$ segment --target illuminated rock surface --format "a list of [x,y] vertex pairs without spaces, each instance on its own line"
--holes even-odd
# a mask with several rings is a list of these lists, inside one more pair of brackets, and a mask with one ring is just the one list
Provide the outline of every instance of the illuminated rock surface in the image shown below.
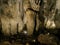
[[[26,44],[27,45],[45,45],[43,44],[50,45],[59,45],[60,39],[60,12],[59,7],[60,9],[59,3],[60,5],[59,1],[60,2],[59,0],[56,2],[56,0],[0,0],[0,33],[1,31],[0,36],[1,40],[0,41],[1,41],[0,45],[22,45]],[[20,44],[20,40],[21,40],[21,44]],[[7,39],[9,41],[6,41]],[[4,39],[5,41],[3,41]]]

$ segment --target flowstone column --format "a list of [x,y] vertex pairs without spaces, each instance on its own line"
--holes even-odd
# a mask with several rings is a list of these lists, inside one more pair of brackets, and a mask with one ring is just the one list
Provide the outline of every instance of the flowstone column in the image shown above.
[[[21,15],[20,0],[8,0],[8,1],[4,1],[4,0],[2,1],[2,6],[1,6],[2,8],[1,9],[3,11],[3,14],[1,14],[1,21],[2,21],[2,31],[5,35],[10,35],[10,32],[13,35],[17,33],[17,24],[18,24],[18,32],[20,33],[22,31],[24,24],[23,23]],[[4,3],[4,2],[6,2]],[[10,26],[11,26],[11,27]],[[11,28],[11,29],[10,29]]]

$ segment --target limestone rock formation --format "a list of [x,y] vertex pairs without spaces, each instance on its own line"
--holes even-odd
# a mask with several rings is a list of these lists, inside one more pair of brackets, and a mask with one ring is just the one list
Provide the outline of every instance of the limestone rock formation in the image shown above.
[[[1,15],[2,29],[2,31],[3,33],[8,35],[8,33],[9,35],[11,30],[11,34],[13,35],[17,33],[17,24],[20,24],[18,25],[19,29],[18,27],[18,32],[21,32],[22,28],[23,30],[23,25],[24,25],[21,18],[21,14],[19,10],[20,9],[19,6],[19,0],[14,0],[16,1],[11,0],[5,1],[5,5],[3,1],[5,0],[0,1],[2,2],[1,7],[1,13],[3,10],[3,13]],[[6,3],[7,3],[7,4],[6,5]],[[10,29],[10,28],[11,28],[12,29]]]
[[[35,12],[39,11],[40,7],[39,4],[41,3],[38,1],[37,2],[34,0],[11,0],[5,1],[7,0],[1,0],[0,2],[1,2],[0,6],[1,4],[0,9],[1,12],[0,13],[2,26],[2,32],[7,35],[10,35],[11,32],[12,35],[17,34],[17,28],[19,33],[23,30],[23,29],[26,23],[28,35],[31,35],[32,35],[36,27],[37,32],[40,25],[40,21],[38,17],[40,17],[37,15],[39,14]],[[39,2],[38,4],[35,3]],[[17,26],[18,24],[18,28]],[[32,4],[33,4],[33,5],[32,6]],[[36,7],[35,8],[35,6],[36,6]],[[36,24],[35,25],[35,23],[36,23]],[[30,33],[31,33],[32,34],[30,34]]]
[[50,35],[49,33],[45,34],[41,34],[38,36],[38,40],[41,44],[50,45],[58,45],[59,44],[58,41],[58,37],[57,39],[54,35]]

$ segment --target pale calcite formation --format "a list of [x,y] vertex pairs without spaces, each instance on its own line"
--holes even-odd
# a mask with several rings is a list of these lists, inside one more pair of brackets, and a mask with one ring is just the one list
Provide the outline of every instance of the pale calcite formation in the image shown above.
[[[45,19],[44,24],[47,29],[55,29],[56,27],[55,20],[56,10],[55,6],[56,8],[56,0],[55,1],[49,0],[50,1],[46,0],[45,5],[47,6],[45,7],[44,8]],[[51,3],[48,3],[49,2]],[[46,13],[47,13],[47,14],[46,15]]]
[[[1,14],[1,22],[2,22],[2,32],[7,35],[10,35],[10,32],[13,35],[17,33],[17,28],[19,33],[23,30],[25,23],[27,28],[28,35],[32,35],[34,31],[35,28],[38,31],[38,29],[40,25],[40,21],[38,17],[39,17],[38,14],[35,12],[34,11],[39,11],[40,6],[39,6],[39,3],[37,5],[36,2],[35,2],[36,0],[15,0],[13,1],[13,0],[9,0],[7,1],[8,2],[8,4],[4,4],[1,7],[3,9],[3,14]],[[29,9],[27,8],[31,8],[32,10]],[[22,1],[23,1],[23,4],[22,4]],[[23,17],[23,20],[22,20],[22,17]],[[35,23],[36,23],[36,26],[35,26]],[[37,21],[35,22],[35,20]],[[33,11],[33,10],[35,10]],[[19,25],[17,26],[17,25]],[[38,2],[38,1],[37,2]],[[22,5],[23,5],[23,6]],[[24,16],[24,17],[23,16]]]
[[[16,0],[16,3],[14,4],[14,2],[11,3],[9,0],[9,5],[7,5],[7,8],[5,7],[5,8],[3,8],[4,14],[3,16],[1,16],[1,21],[2,21],[2,31],[5,35],[10,35],[10,32],[13,35],[17,33],[17,28],[18,28],[18,31],[19,33],[22,31],[23,28],[23,25],[24,25],[21,18],[21,15],[19,11],[19,1],[18,0]],[[18,27],[17,27],[17,24],[18,24]],[[10,15],[8,13],[10,13]],[[7,14],[8,14],[8,15]]]
[[33,11],[29,10],[27,10],[25,14],[25,19],[24,20],[27,27],[28,36],[29,35],[31,35],[32,34],[34,30],[35,23],[34,19],[35,21],[35,16]]
[[57,0],[56,3],[56,8],[59,9],[60,9],[60,0]]
[[[27,28],[28,35],[32,35],[34,31],[34,28],[37,32],[40,25],[40,20],[39,21],[38,14],[35,12],[33,10],[35,10],[35,11],[39,11],[39,8],[40,8],[39,4],[38,5],[35,3],[35,0],[24,0],[23,6],[24,5],[24,24],[26,24]],[[32,10],[29,10],[32,9]],[[29,8],[31,8],[29,9]],[[35,24],[35,23],[37,23]],[[35,22],[36,21],[36,22]]]
[[34,10],[39,11],[40,7],[40,1],[38,0],[30,0],[31,8]]
[[8,33],[8,36],[10,32],[9,29],[9,19],[6,17],[7,18],[3,17],[1,18],[2,26],[2,31],[6,36]]

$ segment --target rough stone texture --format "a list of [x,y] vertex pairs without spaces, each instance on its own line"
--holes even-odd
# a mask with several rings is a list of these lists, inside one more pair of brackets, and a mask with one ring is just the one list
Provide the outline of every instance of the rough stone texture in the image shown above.
[[57,0],[56,3],[56,8],[59,9],[60,9],[60,0]]
[[0,43],[0,45],[24,45],[20,43],[16,43],[16,42],[11,44],[11,43],[7,41],[4,41]]
[[[17,33],[17,23],[18,25],[19,29],[18,27],[18,32],[22,32],[21,31],[23,28],[23,23],[21,17],[21,15],[19,11],[19,0],[14,0],[16,1],[10,0],[6,3],[9,3],[7,4],[2,3],[1,9],[3,12],[1,15],[2,28],[2,32],[4,32],[4,34],[9,34],[10,32],[10,30],[12,35],[13,35]],[[11,30],[9,29],[11,28]],[[11,3],[11,1],[12,1],[12,2]],[[10,26],[11,24],[11,27]]]
[[[17,30],[19,33],[26,33],[28,34],[25,36],[29,37],[27,35],[29,35],[29,36],[34,34],[34,36],[37,35],[38,36],[37,39],[38,38],[38,42],[42,43],[42,45],[44,44],[49,45],[59,45],[58,42],[59,42],[56,37],[59,37],[55,35],[57,34],[58,36],[58,29],[54,29],[56,28],[60,28],[60,22],[59,24],[60,21],[59,16],[60,18],[59,14],[60,16],[59,12],[60,13],[58,9],[58,13],[56,10],[57,6],[59,10],[59,6],[58,3],[59,5],[59,0],[58,1],[57,0],[58,4],[54,4],[56,3],[56,0],[0,0],[0,29],[2,26],[2,32],[5,36],[8,35],[14,35],[15,36],[14,34],[17,34]],[[16,37],[20,38],[20,37],[24,37],[24,39],[26,38],[22,35],[23,36],[18,35],[20,36],[16,36]],[[34,33],[35,30],[37,33]],[[8,43],[5,45],[8,45],[9,41]],[[12,45],[16,45],[14,44],[16,43],[12,44]],[[36,44],[37,42],[37,41],[35,42]],[[59,35],[60,37],[60,32]],[[20,44],[15,44],[18,45]],[[33,37],[35,38],[37,37]],[[47,32],[49,33],[46,33]],[[38,35],[39,34],[41,35]]]
[[56,37],[52,35],[51,36],[48,32],[47,34],[41,34],[38,36],[38,40],[41,44],[52,45],[58,45],[58,41]]
[[[10,31],[11,31],[11,33],[13,35],[17,33],[17,24],[18,24],[18,32],[20,33],[23,30],[24,26],[25,23],[27,25],[27,32],[28,32],[28,35],[32,35],[35,27],[35,19],[37,21],[36,24],[37,26],[36,26],[36,29],[38,31],[38,28],[39,28],[40,24],[39,22],[41,21],[39,20],[38,16],[39,17],[38,14],[35,11],[39,11],[39,9],[40,7],[39,4],[37,4],[35,3],[35,0],[33,0],[33,1],[32,0],[23,0],[23,4],[22,4],[22,1],[19,0],[15,0],[13,1],[13,0],[9,0],[7,1],[6,0],[4,1],[4,0],[1,0],[1,6],[0,6],[0,9],[1,9],[1,22],[2,22],[2,31],[5,34],[6,33],[6,34],[10,34]],[[30,9],[32,9],[31,11]],[[24,12],[22,13],[22,11]],[[24,19],[22,20],[22,18]],[[30,9],[27,8],[30,8]],[[23,17],[24,14],[24,17]],[[32,4],[34,4],[32,5]],[[24,5],[22,6],[22,5]],[[25,20],[23,21],[23,20]],[[10,29],[10,28],[12,28]],[[32,1],[32,2],[31,2]],[[36,6],[36,7],[35,7]],[[30,34],[31,33],[31,34]]]
[[[41,21],[39,20],[37,13],[35,11],[39,11],[39,8],[40,8],[39,4],[37,5],[37,4],[35,4],[35,0],[24,0],[24,3],[23,4],[24,4],[24,13],[26,14],[24,15],[24,22],[27,25],[27,30],[29,35],[30,34],[30,35],[33,34],[34,28],[36,28],[37,32],[40,24],[39,22]],[[35,27],[35,19],[37,22],[36,22],[37,24],[36,24],[37,26]],[[36,6],[36,7],[33,7]],[[29,8],[31,8],[29,9]],[[30,10],[30,9],[32,9]],[[30,33],[31,33],[31,34]]]
[[[33,32],[34,31],[34,26],[35,26],[35,15],[34,15],[34,12],[30,10],[28,10],[26,11],[25,18],[24,20],[26,21],[27,30],[29,35],[30,34],[31,35]],[[31,33],[31,34],[30,33]]]
[[[55,21],[54,23],[54,18],[56,11],[55,6],[56,8],[56,0],[54,1],[50,0],[48,1],[46,0],[46,2],[44,2],[46,6],[45,5],[44,10],[45,22],[45,27],[48,28],[53,28],[51,29],[56,28]],[[48,2],[49,2],[49,3],[48,4]],[[47,13],[47,14],[46,15],[46,13]]]

